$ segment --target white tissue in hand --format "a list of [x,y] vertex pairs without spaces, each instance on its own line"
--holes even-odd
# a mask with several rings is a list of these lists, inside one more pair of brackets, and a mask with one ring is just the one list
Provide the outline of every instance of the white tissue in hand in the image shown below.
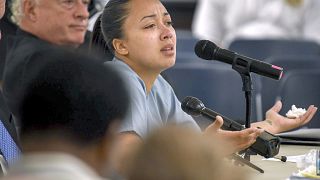
[[306,109],[302,108],[298,108],[294,105],[292,105],[292,109],[287,112],[286,115],[287,117],[292,118],[296,118],[302,115],[306,112]]

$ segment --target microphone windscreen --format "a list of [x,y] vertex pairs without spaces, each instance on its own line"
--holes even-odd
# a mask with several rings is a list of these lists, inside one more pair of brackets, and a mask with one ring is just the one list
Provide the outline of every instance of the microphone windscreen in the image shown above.
[[213,58],[213,55],[216,50],[218,47],[212,42],[208,40],[200,40],[200,42],[199,40],[195,46],[195,49],[194,49],[197,56],[203,59],[210,60],[214,59]]
[[199,116],[202,109],[205,108],[204,104],[197,98],[190,96],[188,96],[182,101],[181,106],[182,110],[188,114],[194,116]]

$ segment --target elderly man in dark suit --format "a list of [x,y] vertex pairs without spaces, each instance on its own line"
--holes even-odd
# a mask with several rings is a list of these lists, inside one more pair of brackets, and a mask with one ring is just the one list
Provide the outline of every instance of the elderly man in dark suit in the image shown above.
[[64,47],[74,49],[78,47],[84,42],[87,29],[88,20],[89,16],[88,7],[90,0],[68,0],[70,1],[60,0],[49,1],[43,0],[12,0],[12,8],[13,20],[18,26],[17,34],[9,40],[5,67],[3,77],[3,92],[4,98],[10,110],[19,123],[19,118],[16,117],[17,105],[19,102],[17,93],[23,85],[25,76],[28,73],[25,67],[29,64],[35,63],[31,57],[34,52],[56,46]]

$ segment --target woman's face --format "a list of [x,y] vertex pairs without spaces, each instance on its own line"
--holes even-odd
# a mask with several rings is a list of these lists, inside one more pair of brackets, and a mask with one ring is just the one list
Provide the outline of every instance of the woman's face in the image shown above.
[[171,18],[164,6],[157,0],[132,0],[129,4],[129,14],[123,25],[124,37],[124,44],[128,51],[127,57],[130,61],[129,64],[134,70],[143,71],[148,71],[160,73],[162,71],[174,65],[176,56],[176,36],[174,28],[172,26]]

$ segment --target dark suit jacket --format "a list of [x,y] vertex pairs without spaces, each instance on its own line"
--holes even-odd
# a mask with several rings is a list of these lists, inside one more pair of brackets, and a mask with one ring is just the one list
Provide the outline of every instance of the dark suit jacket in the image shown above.
[[0,42],[0,79],[2,79],[3,71],[5,63],[5,59],[7,51],[7,48],[8,36],[16,34],[17,26],[10,21],[10,18],[12,14],[9,7],[10,7],[11,1],[12,0],[6,0],[6,8],[4,17],[0,20],[0,24],[1,34],[2,36]]
[[36,66],[40,62],[35,62],[33,57],[36,51],[49,50],[54,47],[53,45],[36,37],[31,34],[24,31],[18,29],[16,35],[9,37],[8,49],[7,53],[3,77],[3,93],[4,99],[10,111],[14,116],[19,127],[19,119],[17,116],[18,109],[18,105],[23,94],[23,89],[30,73],[32,67]]
[[6,105],[2,94],[0,90],[0,119],[1,121],[4,125],[7,130],[10,134],[14,141],[19,145],[19,142],[17,133],[14,120],[13,119],[11,114]]
[[[7,37],[16,33],[17,26],[10,21],[10,16],[12,15],[10,11],[10,8],[11,0],[6,0],[6,9],[4,17],[1,19],[0,24],[1,34],[2,36],[0,42],[0,79],[2,79],[3,72],[7,50]],[[15,142],[19,145],[19,142],[17,133],[15,123],[11,114],[4,100],[4,98],[1,90],[0,93],[0,119],[3,124],[8,131]]]

